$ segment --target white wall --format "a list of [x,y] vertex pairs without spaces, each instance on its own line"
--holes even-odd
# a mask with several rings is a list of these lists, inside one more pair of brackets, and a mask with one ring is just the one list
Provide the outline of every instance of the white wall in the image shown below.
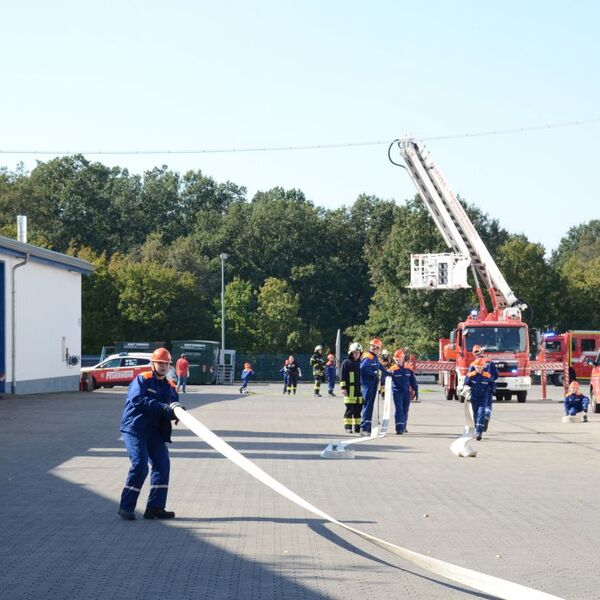
[[[15,333],[16,341],[15,380],[17,393],[25,393],[47,391],[77,390],[80,366],[70,367],[66,360],[66,349],[72,355],[81,356],[81,274],[31,261],[15,271]],[[11,289],[12,267],[21,259],[5,256],[1,256],[5,262],[6,296],[6,391],[10,393],[12,377],[12,317],[11,313],[12,303]]]

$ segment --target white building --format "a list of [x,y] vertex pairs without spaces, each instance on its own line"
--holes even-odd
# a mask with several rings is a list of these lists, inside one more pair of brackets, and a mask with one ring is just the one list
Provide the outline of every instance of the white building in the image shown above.
[[0,236],[0,393],[24,394],[78,390],[79,383],[81,348],[81,275],[90,275],[94,268],[89,262],[15,240]]

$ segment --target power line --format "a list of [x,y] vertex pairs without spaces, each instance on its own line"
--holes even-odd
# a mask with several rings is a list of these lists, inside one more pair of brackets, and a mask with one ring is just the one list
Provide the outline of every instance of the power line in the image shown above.
[[[273,152],[330,149],[360,147],[382,145],[388,145],[391,140],[380,140],[376,141],[319,144],[299,145],[290,145],[266,147],[224,148],[215,148],[184,150],[138,150],[84,151],[44,150],[0,150],[0,154],[29,155],[71,155],[75,154],[90,155],[163,155],[222,154],[228,153]],[[416,141],[442,141],[456,139],[504,135],[587,125],[600,122],[600,118],[550,124],[502,129],[478,132],[422,137],[413,136]]]

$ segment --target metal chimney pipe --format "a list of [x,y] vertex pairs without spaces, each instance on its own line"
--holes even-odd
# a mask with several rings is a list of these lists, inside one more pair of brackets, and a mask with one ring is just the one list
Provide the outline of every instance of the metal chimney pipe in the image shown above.
[[17,215],[17,240],[24,243],[27,243],[27,216],[23,215]]

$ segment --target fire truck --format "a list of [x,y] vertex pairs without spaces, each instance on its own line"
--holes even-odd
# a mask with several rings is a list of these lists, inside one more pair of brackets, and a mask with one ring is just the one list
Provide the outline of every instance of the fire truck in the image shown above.
[[[549,332],[543,334],[541,341],[541,348],[536,360],[566,362],[568,366],[569,380],[590,380],[594,361],[600,349],[600,331],[578,331],[574,330],[563,333]],[[560,369],[548,373],[549,379],[557,386],[564,386],[564,371]]]
[[[499,372],[496,384],[496,400],[510,400],[514,394],[518,402],[525,402],[531,385],[529,353],[529,336],[527,324],[522,321],[522,312],[528,306],[515,296],[486,247],[458,199],[448,186],[440,171],[423,145],[410,137],[392,142],[388,151],[390,162],[407,170],[432,218],[451,252],[435,254],[411,254],[411,289],[455,289],[472,287],[467,283],[468,269],[472,273],[479,305],[451,333],[449,338],[440,340],[440,361],[416,361],[415,368],[421,371],[438,371],[447,399],[457,399],[469,366],[474,359],[473,346],[482,346],[486,360],[493,360]],[[396,144],[405,165],[393,161],[391,152]],[[486,305],[480,281],[486,288],[491,304],[491,310]]]

